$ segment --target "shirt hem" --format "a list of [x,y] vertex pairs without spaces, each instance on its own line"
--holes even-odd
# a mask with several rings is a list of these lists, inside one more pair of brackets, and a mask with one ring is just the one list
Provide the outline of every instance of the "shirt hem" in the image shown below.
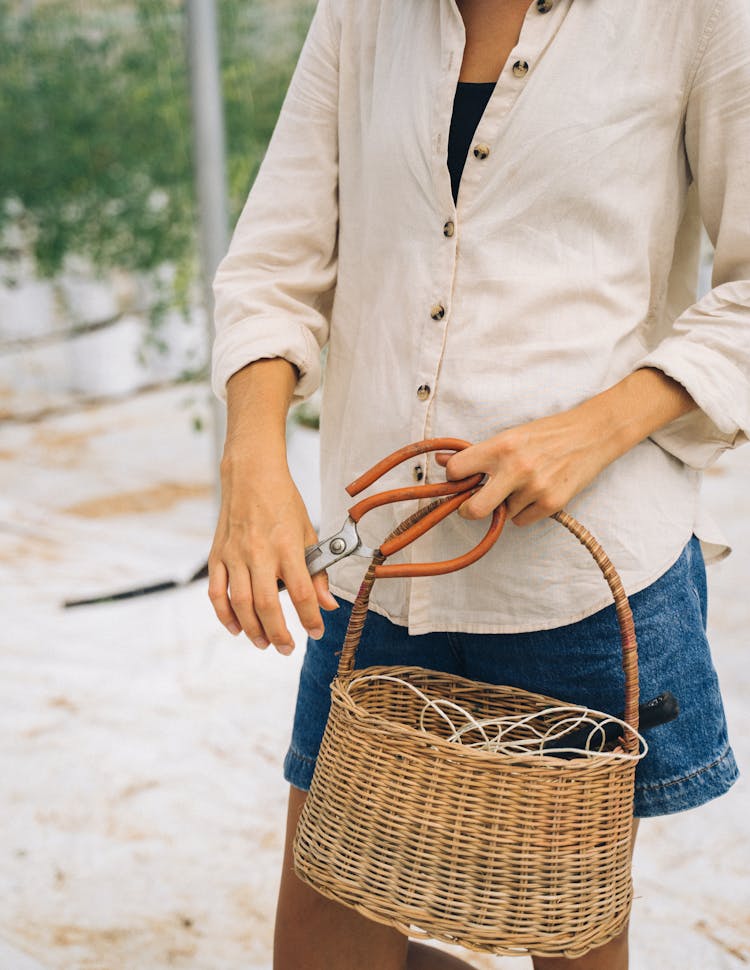
[[[453,615],[449,621],[437,624],[430,622],[419,622],[409,625],[405,618],[396,616],[377,603],[370,603],[368,608],[399,626],[408,626],[410,636],[434,632],[508,634],[534,632],[566,626],[587,618],[613,604],[612,597],[605,594],[591,605],[574,613],[554,617],[542,623],[538,621],[501,623],[484,622]],[[627,586],[626,592],[629,597],[643,590],[662,576],[677,562],[689,537],[680,546],[678,551],[645,578]],[[329,587],[332,593],[351,603],[356,599],[356,592],[331,583]]]

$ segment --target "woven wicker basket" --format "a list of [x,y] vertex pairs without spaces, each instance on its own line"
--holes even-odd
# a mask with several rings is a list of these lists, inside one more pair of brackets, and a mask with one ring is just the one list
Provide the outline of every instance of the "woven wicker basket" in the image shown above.
[[627,922],[632,898],[630,855],[634,775],[639,753],[637,648],[631,611],[619,577],[595,538],[563,511],[555,516],[591,553],[614,594],[621,635],[625,681],[625,720],[631,727],[620,740],[623,756],[609,753],[566,760],[549,754],[511,755],[483,751],[445,740],[448,732],[439,716],[428,718],[427,733],[419,725],[420,702],[414,692],[391,680],[364,680],[362,676],[388,674],[408,681],[426,694],[450,699],[486,718],[539,711],[562,702],[513,688],[486,684],[417,667],[372,667],[354,671],[355,654],[365,619],[377,558],[371,564],[355,603],[332,691],[332,705],[312,783],[294,840],[295,869],[299,877],[325,895],[412,936],[432,938],[495,954],[577,957],[617,936]]

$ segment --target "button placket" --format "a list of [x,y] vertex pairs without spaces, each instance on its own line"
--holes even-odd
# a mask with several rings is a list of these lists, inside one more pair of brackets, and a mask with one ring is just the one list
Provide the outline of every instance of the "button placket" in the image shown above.
[[467,164],[462,175],[458,205],[460,210],[466,205],[470,205],[474,193],[488,173],[493,151],[497,151],[499,142],[507,125],[506,121],[521,93],[525,90],[535,65],[554,38],[571,4],[571,0],[538,0],[530,5],[523,22],[518,42],[509,54],[475,133],[475,140],[470,153],[471,165]]
[[[437,300],[429,309],[430,318],[434,323],[447,322],[448,311],[446,307],[453,290],[457,256],[457,217],[450,186],[450,178],[442,148],[442,132],[436,131],[435,142],[438,149],[432,157],[437,169],[435,181],[442,204],[449,199],[451,204],[450,208],[444,209],[445,214],[442,230],[443,239],[438,244],[433,269],[436,292],[444,294],[443,300]],[[436,397],[438,376],[444,351],[447,326],[432,326],[423,333],[419,357],[419,373],[422,380],[416,390],[416,401],[412,419],[415,433],[419,437],[427,437],[431,411]],[[457,56],[452,60],[453,72],[448,71],[442,80],[441,95],[445,94],[447,108],[452,105],[462,57]],[[424,455],[423,464],[417,466],[427,477],[430,457]],[[447,197],[443,202],[442,188],[446,189]],[[418,475],[415,468],[411,474]],[[449,112],[446,121],[450,120]]]
[[[437,382],[445,343],[457,254],[458,226],[446,156],[453,102],[461,64],[465,34],[462,18],[455,3],[439,3],[440,32],[443,56],[440,77],[437,83],[432,133],[432,178],[439,222],[430,232],[434,237],[432,257],[430,263],[430,288],[427,292],[426,305],[421,311],[419,342],[415,360],[414,384],[411,392],[410,435],[413,441],[426,437],[430,422],[430,412],[439,388]],[[424,624],[429,614],[429,584],[410,578],[407,582],[407,614],[409,624]],[[424,454],[408,471],[411,482],[430,480],[430,457]],[[415,548],[419,543],[408,546],[402,553],[407,561],[426,561],[431,558],[429,549]],[[419,388],[430,388],[425,400],[421,400],[414,391]],[[410,508],[406,507],[402,510],[405,515]],[[443,308],[442,316],[437,310]]]
[[445,227],[451,220],[447,213],[456,213],[452,195],[450,175],[445,162],[450,130],[452,108],[462,61],[465,39],[465,27],[456,3],[447,4],[438,4],[439,10],[441,53],[441,70],[436,94],[435,109],[432,114],[434,125],[432,129],[432,165],[433,183],[437,199],[446,216]]
[[[457,243],[458,231],[455,216],[448,210],[445,214],[443,223],[435,230],[435,249],[431,275],[434,287],[433,294],[442,296],[429,304],[424,314],[425,326],[421,333],[416,363],[417,367],[411,419],[412,441],[427,437],[430,411],[438,389],[437,384],[444,348],[450,302],[457,255]],[[423,455],[420,461],[410,469],[413,480],[427,479],[429,474],[429,458]]]

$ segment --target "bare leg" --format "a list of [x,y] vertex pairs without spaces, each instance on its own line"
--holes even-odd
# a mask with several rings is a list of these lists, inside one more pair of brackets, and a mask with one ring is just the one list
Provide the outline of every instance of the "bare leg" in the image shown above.
[[[274,938],[274,970],[350,970],[361,966],[386,970],[469,970],[472,965],[446,953],[408,939],[398,931],[368,919],[350,908],[328,899],[305,884],[294,874],[292,846],[298,820],[307,794],[290,786],[285,848]],[[620,937],[576,960],[534,958],[534,970],[628,970],[627,928]]]
[[380,970],[470,970],[471,965],[432,947],[410,941],[398,931],[370,920],[351,909],[324,897],[301,881],[294,873],[292,846],[298,820],[307,794],[290,786],[285,848],[274,939],[274,970],[352,970],[356,968],[376,968]]
[[274,970],[353,970],[357,968],[376,968],[380,970],[405,970],[408,939],[396,930],[365,918],[354,910],[326,898],[301,881],[294,873],[292,845],[297,824],[307,793],[291,786],[290,791],[285,847],[274,938]]
[[[621,934],[604,946],[593,950],[578,959],[551,958],[534,957],[533,962],[534,970],[628,970],[628,925]],[[631,856],[635,841],[639,819],[634,819],[632,833]]]

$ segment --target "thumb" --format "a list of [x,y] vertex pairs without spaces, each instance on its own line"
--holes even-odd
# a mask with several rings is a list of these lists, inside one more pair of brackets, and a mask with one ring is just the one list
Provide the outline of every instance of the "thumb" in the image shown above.
[[[329,590],[327,572],[324,570],[312,576],[312,582],[317,598],[318,603],[321,608],[328,611],[332,611],[338,609],[339,605]],[[313,527],[309,517],[306,517],[305,540],[305,548],[314,545],[318,542],[317,532]]]
[[312,577],[312,582],[315,589],[319,605],[323,610],[332,611],[338,609],[339,605],[334,597],[329,590],[327,573],[323,571]]

